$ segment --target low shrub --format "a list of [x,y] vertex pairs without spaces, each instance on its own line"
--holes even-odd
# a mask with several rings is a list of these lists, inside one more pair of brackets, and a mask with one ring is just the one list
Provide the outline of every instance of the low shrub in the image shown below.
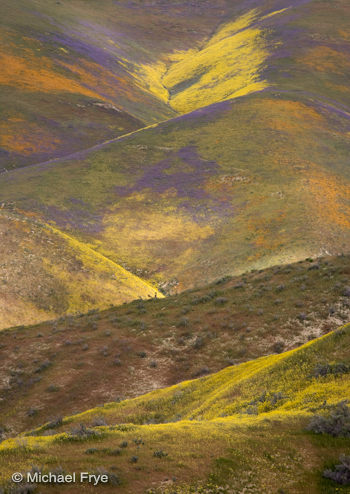
[[166,453],[162,450],[158,450],[153,453],[153,456],[157,458],[163,458],[169,455],[167,454],[169,453]]
[[105,417],[99,417],[95,419],[92,423],[92,425],[93,427],[106,426],[107,424],[104,418]]
[[335,470],[327,469],[323,472],[323,477],[330,479],[342,485],[350,485],[350,456],[341,455],[340,459],[340,464],[334,466]]
[[312,419],[307,428],[307,430],[311,431],[317,434],[329,434],[335,437],[350,437],[350,410],[345,401],[342,401],[335,406],[328,416],[315,415]]
[[313,372],[313,377],[318,378],[325,377],[329,375],[334,375],[336,376],[349,373],[350,371],[350,367],[347,365],[343,363],[339,363],[331,364],[327,363],[325,364],[318,364],[315,368]]

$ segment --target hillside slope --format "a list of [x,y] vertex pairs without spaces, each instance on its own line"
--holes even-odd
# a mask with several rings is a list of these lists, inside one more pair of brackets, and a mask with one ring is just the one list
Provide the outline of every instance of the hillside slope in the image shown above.
[[350,320],[349,289],[350,256],[307,261],[281,268],[277,267],[232,278],[227,277],[211,285],[162,299],[140,300],[101,312],[95,312],[77,317],[68,317],[34,326],[14,328],[0,332],[0,396],[2,412],[2,424],[7,436],[37,426],[41,423],[108,401],[133,397],[195,377],[208,375],[231,365],[292,349],[333,330]]
[[3,0],[1,7],[0,34],[0,60],[2,67],[0,78],[1,95],[0,100],[4,115],[0,128],[0,172],[63,155],[155,122],[166,119],[177,114],[163,99],[153,95],[143,77],[143,66],[149,64],[163,65],[163,55],[168,53],[174,44],[180,49],[194,47],[209,36],[224,15],[226,1],[222,0],[211,6],[208,1],[198,2],[189,8],[176,2],[165,9],[163,2],[131,2],[106,0],[102,2],[95,0],[87,2],[82,0],[48,2],[41,0]]
[[[322,477],[323,470],[337,462],[340,454],[348,451],[350,439],[306,432],[305,428],[315,412],[326,414],[340,401],[349,396],[349,348],[350,326],[345,327],[293,351],[276,356],[267,357],[229,368],[212,376],[188,382],[120,403],[111,403],[46,426],[18,438],[7,440],[0,445],[1,481],[6,482],[14,470],[29,471],[32,467],[34,457],[42,473],[59,467],[64,472],[83,471],[108,473],[110,483],[123,493],[191,493],[228,494],[243,492],[266,494],[273,492],[286,492],[291,494],[349,492],[349,487],[339,487]],[[319,365],[335,365],[342,364],[342,373],[318,374]],[[85,492],[109,492],[112,486],[100,484],[96,487],[84,485]],[[59,492],[61,485],[40,485],[41,492]],[[82,485],[72,484],[66,487],[67,492],[81,492]]]
[[[89,243],[105,256],[167,289],[176,286],[181,289],[209,282],[217,277],[328,253],[337,254],[348,250],[350,230],[349,216],[349,169],[347,159],[350,150],[348,117],[316,101],[311,101],[303,96],[267,91],[209,107],[109,143],[97,149],[51,164],[29,167],[5,175],[0,185],[0,197],[5,201],[13,201],[21,210],[34,211],[47,222],[51,221],[80,240]],[[72,208],[72,198],[78,206]]]
[[64,314],[84,312],[97,307],[104,308],[140,297],[145,298],[157,295],[162,296],[155,288],[106,258],[54,228],[12,212],[0,208],[0,253],[1,257],[0,274],[1,283],[0,302],[0,329],[16,325],[23,325],[54,318]]
[[[44,48],[54,47],[51,57],[56,71],[67,77],[67,57],[73,57],[75,64],[97,63],[100,56],[104,77],[113,68],[123,79],[114,96],[100,88],[75,65],[69,69],[70,78],[89,91],[94,91],[133,118],[141,119],[146,128],[124,127],[128,133],[58,159],[51,159],[1,174],[0,197],[2,202],[54,226],[167,293],[171,293],[210,282],[219,277],[311,257],[348,252],[350,230],[349,141],[349,89],[346,83],[349,75],[349,7],[344,0],[336,0],[330,9],[320,0],[288,2],[284,0],[265,1],[220,2],[211,7],[208,2],[175,2],[166,7],[164,2],[105,2],[100,10],[94,0],[81,18],[82,1],[76,0],[68,6],[43,4],[33,26],[39,40],[47,23],[64,32],[59,35],[55,31],[44,35]],[[20,33],[26,17],[14,16],[7,7],[4,21]],[[32,97],[27,85],[20,93]],[[30,68],[44,61],[34,62],[28,55]],[[63,88],[65,101],[69,101],[70,92]],[[124,82],[132,94],[123,95]],[[12,135],[24,135],[14,129]],[[45,74],[45,84],[52,78]]]

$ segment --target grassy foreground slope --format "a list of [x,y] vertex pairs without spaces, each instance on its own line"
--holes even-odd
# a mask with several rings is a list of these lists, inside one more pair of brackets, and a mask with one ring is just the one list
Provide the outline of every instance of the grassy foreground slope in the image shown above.
[[[304,430],[314,412],[324,414],[335,404],[349,396],[349,357],[350,327],[346,326],[330,334],[287,353],[262,358],[223,370],[215,375],[187,382],[121,403],[110,403],[77,415],[65,418],[62,423],[51,424],[19,438],[4,441],[0,446],[1,479],[5,483],[14,470],[31,470],[34,461],[44,473],[59,467],[64,471],[109,472],[115,490],[122,493],[189,493],[232,494],[243,492],[254,494],[286,493],[290,494],[350,492],[348,487],[339,487],[322,477],[323,469],[337,462],[339,455],[349,451],[349,439],[318,436]],[[320,375],[316,372],[320,365],[342,363],[344,372],[337,374],[331,373]],[[109,492],[113,487],[100,485],[96,488],[85,484],[83,492]],[[60,492],[61,486],[40,486],[40,492]],[[82,485],[65,486],[65,492],[81,492]]]
[[20,324],[25,325],[44,320],[56,318],[61,315],[86,311],[96,307],[106,308],[113,304],[129,301],[139,297],[145,298],[161,294],[153,287],[128,271],[97,253],[86,245],[78,242],[67,235],[52,227],[39,222],[33,218],[29,219],[19,214],[0,209],[0,254],[1,258],[0,273],[1,282],[0,301],[0,329]]
[[350,320],[350,256],[341,256],[277,267],[232,278],[227,277],[209,286],[161,299],[141,300],[103,311],[75,317],[68,317],[34,326],[14,328],[0,332],[0,396],[2,412],[1,426],[6,437],[33,428],[44,422],[110,401],[138,396],[150,391],[196,377],[209,375],[231,365],[292,349],[333,330]]

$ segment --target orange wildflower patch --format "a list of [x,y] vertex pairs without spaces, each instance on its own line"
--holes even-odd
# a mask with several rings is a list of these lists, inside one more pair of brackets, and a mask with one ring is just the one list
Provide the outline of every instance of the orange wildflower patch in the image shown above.
[[[286,219],[286,212],[282,210],[278,212],[271,218],[256,218],[249,220],[247,230],[254,234],[253,244],[257,247],[266,250],[276,250],[283,244],[284,236],[282,233],[278,234],[277,233],[282,226],[285,219]],[[260,251],[260,255],[264,252]]]
[[322,72],[342,74],[346,70],[350,70],[350,59],[347,59],[346,55],[343,51],[339,52],[329,47],[325,46],[318,46],[310,49],[305,56],[296,60],[300,63],[306,65],[316,71]]
[[78,82],[56,72],[51,61],[47,58],[42,56],[36,56],[27,50],[25,58],[9,54],[4,51],[0,51],[0,64],[1,68],[0,75],[0,85],[5,85],[23,89],[24,90],[36,92],[57,92],[62,91],[72,93],[76,93],[95,98],[102,99],[97,93],[88,89]]
[[344,229],[350,229],[350,184],[345,181],[344,178],[339,178],[333,173],[317,169],[315,165],[308,173],[306,184],[311,194],[310,200],[312,207],[320,221]]
[[61,142],[58,138],[51,134],[46,130],[32,123],[25,122],[24,120],[18,118],[14,118],[0,124],[0,147],[9,151],[17,153],[26,156],[36,153],[42,152],[45,153],[54,151]]
[[315,129],[323,124],[326,125],[326,122],[322,115],[313,108],[298,101],[285,100],[264,99],[264,100],[255,102],[256,108],[260,108],[260,113],[263,117],[264,121],[268,127],[279,131],[294,131],[301,133],[307,129]]
[[84,60],[80,60],[80,65],[74,65],[66,63],[62,63],[63,66],[68,69],[83,82],[84,86],[95,89],[105,95],[105,98],[99,98],[102,99],[109,99],[110,101],[114,101],[122,95],[132,101],[139,101],[140,97],[136,97],[134,92],[130,90],[132,86],[130,82],[116,75],[112,72],[102,67],[95,63]]

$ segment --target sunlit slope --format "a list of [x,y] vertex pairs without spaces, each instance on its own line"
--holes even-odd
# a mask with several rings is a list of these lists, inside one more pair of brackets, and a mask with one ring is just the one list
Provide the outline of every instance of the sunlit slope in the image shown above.
[[234,416],[256,415],[273,412],[286,413],[309,413],[321,409],[325,401],[330,405],[348,397],[350,390],[349,374],[340,375],[328,374],[325,378],[315,377],[315,371],[319,365],[341,363],[349,365],[350,361],[349,345],[350,341],[350,326],[346,326],[290,352],[265,357],[227,368],[216,374],[191,381],[184,382],[169,388],[154,391],[141,397],[119,403],[111,403],[66,419],[61,427],[65,428],[73,423],[82,423],[91,424],[94,418],[103,416],[108,424],[112,424],[126,422],[140,424],[170,422],[181,420],[210,420],[221,417]]
[[348,51],[349,35],[348,21],[349,7],[344,0],[332,4],[332,10],[322,1],[289,2],[285,0],[266,2],[210,2],[161,2],[91,1],[51,2],[19,0],[15,3],[4,0],[0,24],[0,60],[3,66],[0,76],[1,100],[4,116],[0,129],[0,166],[2,171],[60,156],[153,123],[217,102],[262,90],[268,87],[300,92],[311,98],[326,98],[328,104],[337,104],[342,111],[349,102],[348,80],[350,63]]
[[[0,100],[3,116],[0,126],[0,172],[6,170],[60,156],[136,129],[148,124],[166,119],[177,114],[164,101],[150,91],[147,84],[140,75],[142,65],[155,63],[175,45],[182,50],[195,46],[208,36],[223,16],[226,2],[222,1],[213,6],[201,3],[189,9],[182,5],[168,6],[165,11],[161,2],[143,2],[133,5],[127,2],[73,0],[69,2],[55,2],[19,0],[15,2],[4,0],[1,6],[0,33],[0,61],[2,69],[0,76]],[[196,29],[190,29],[195,19]]]
[[143,76],[153,94],[169,103],[172,108],[181,113],[185,113],[213,103],[262,90],[268,87],[277,87],[281,90],[300,91],[312,98],[325,98],[331,103],[339,102],[340,110],[350,104],[350,91],[347,84],[350,69],[349,46],[350,35],[348,18],[350,14],[348,3],[342,0],[332,4],[332,9],[324,1],[308,0],[303,2],[282,0],[269,2],[235,2],[210,37],[198,46],[187,50],[177,48],[168,54],[168,61],[163,64],[159,62],[145,66]]
[[[350,330],[348,326],[292,352],[260,359],[227,369],[210,377],[188,382],[121,403],[111,403],[56,422],[16,438],[3,441],[0,447],[1,482],[6,485],[14,470],[31,470],[34,458],[43,473],[59,468],[66,472],[97,471],[109,474],[110,481],[122,494],[157,493],[189,493],[230,494],[244,491],[253,494],[268,494],[281,491],[296,494],[326,494],[338,492],[335,484],[322,479],[323,470],[337,462],[340,454],[348,452],[349,439],[309,433],[305,429],[314,412],[324,413],[334,404],[348,397],[350,383],[348,370],[341,374],[320,376],[315,372],[320,364],[344,363],[343,369],[349,369],[349,352]],[[109,492],[111,485],[100,485],[96,487],[83,486],[86,492]],[[40,485],[41,492],[59,492],[60,486]],[[81,492],[81,485],[71,484],[68,492]],[[346,485],[340,492],[348,492]]]
[[0,248],[1,256],[0,277],[1,281],[0,308],[0,328],[22,324],[29,324],[68,313],[74,313],[95,308],[105,308],[112,304],[116,304],[142,297],[154,296],[157,290],[109,260],[98,254],[85,245],[79,243],[56,229],[25,218],[17,214],[0,210],[0,225],[1,239]]
[[165,288],[184,288],[200,283],[205,283],[224,275],[329,253],[336,254],[348,250],[350,231],[350,171],[348,166],[350,122],[347,114],[305,97],[270,91],[266,91],[208,107],[110,143],[76,157],[52,164],[23,169],[4,175],[0,185],[0,196],[3,201],[13,201],[16,207],[35,211],[46,221],[53,221],[61,228],[80,239],[89,242],[103,254],[141,276],[158,282]]
[[337,328],[350,320],[350,256],[338,256],[306,261],[282,267],[276,267],[231,278],[226,277],[210,285],[169,297],[146,300],[138,300],[102,311],[92,311],[84,315],[63,317],[33,326],[8,329],[0,332],[0,400],[6,437],[34,428],[59,416],[69,415],[113,400],[131,398],[190,379],[215,373],[226,367],[295,348]]
[[202,48],[178,55],[179,61],[172,64],[162,80],[163,85],[168,89],[170,105],[178,112],[185,113],[210,104],[264,89],[268,84],[261,76],[261,72],[269,54],[269,46],[264,34],[263,30],[254,26],[254,21],[258,16],[258,10],[251,10],[234,21],[221,26]]
[[168,62],[146,65],[143,69],[143,78],[148,81],[150,90],[161,99],[168,102],[173,109],[180,113],[186,113],[209,104],[261,90],[267,87],[267,82],[262,79],[261,72],[273,46],[266,38],[266,32],[263,28],[255,25],[256,19],[262,17],[261,11],[253,8],[237,18],[220,24],[215,33],[200,46],[186,51],[175,50],[170,54]]

